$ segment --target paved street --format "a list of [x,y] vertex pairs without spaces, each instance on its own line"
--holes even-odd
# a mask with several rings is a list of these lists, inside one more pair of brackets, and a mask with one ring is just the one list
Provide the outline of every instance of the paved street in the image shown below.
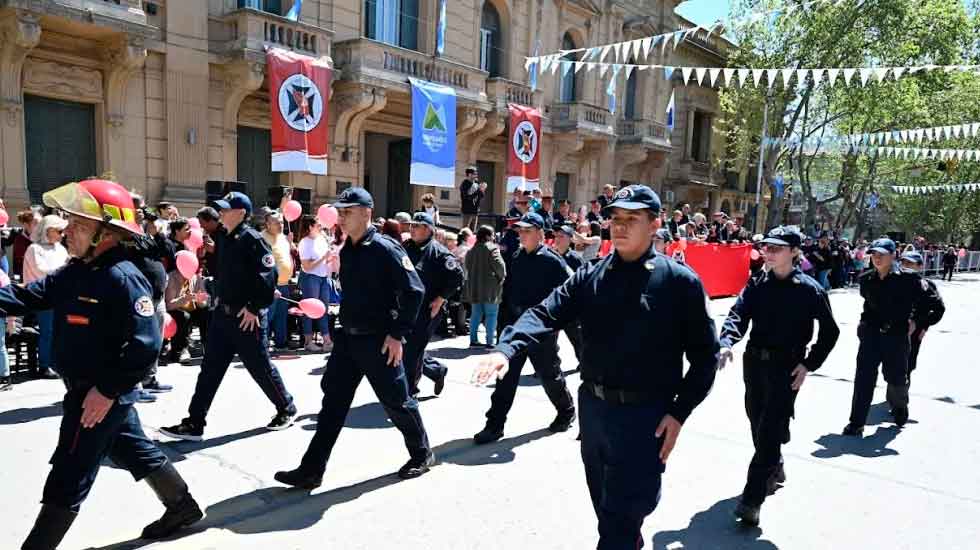
[[[455,368],[468,353],[465,338],[438,342],[433,353],[451,366],[450,382],[442,396],[422,402],[423,417],[441,464],[421,479],[402,482],[392,474],[408,459],[399,434],[389,423],[367,384],[362,384],[321,487],[311,495],[279,486],[271,477],[276,470],[295,467],[314,429],[320,398],[321,355],[276,361],[302,413],[298,425],[281,433],[262,429],[275,412],[243,369],[230,369],[213,408],[204,443],[166,442],[164,446],[209,516],[189,535],[174,541],[147,544],[134,537],[163,511],[146,484],[135,485],[126,472],[105,467],[62,549],[401,549],[594,549],[595,521],[586,489],[574,431],[553,436],[544,429],[553,418],[553,409],[527,367],[503,441],[478,449],[469,440],[482,426],[491,390],[468,386],[470,369]],[[948,308],[945,320],[926,336],[919,368],[913,378],[910,423],[901,431],[889,422],[881,384],[863,440],[841,437],[850,404],[860,300],[855,290],[833,291],[832,304],[843,334],[824,369],[808,379],[798,401],[792,442],[784,448],[788,483],[763,507],[761,529],[737,530],[730,515],[742,486],[752,447],[742,403],[741,361],[720,373],[712,393],[687,423],[668,466],[661,506],[646,522],[643,533],[649,549],[861,549],[865,548],[970,549],[980,546],[980,381],[975,350],[980,337],[980,276],[972,273],[950,283],[938,283]],[[0,437],[3,461],[0,470],[0,548],[17,548],[34,520],[60,417],[60,382],[33,381],[0,395]],[[148,432],[180,420],[186,411],[198,369],[173,365],[163,369],[160,377],[178,389],[139,409]],[[733,300],[712,301],[712,313],[720,322]],[[566,370],[576,365],[564,336],[562,353]],[[423,396],[431,392],[431,384],[423,381]]]

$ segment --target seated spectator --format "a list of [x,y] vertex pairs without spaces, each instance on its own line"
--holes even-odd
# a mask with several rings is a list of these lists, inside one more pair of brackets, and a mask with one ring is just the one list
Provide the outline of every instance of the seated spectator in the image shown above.
[[198,327],[202,344],[206,342],[207,328],[209,317],[208,305],[209,301],[203,276],[196,274],[188,280],[177,270],[173,270],[168,276],[167,285],[164,296],[167,311],[177,324],[177,331],[170,343],[170,349],[166,359],[168,363],[180,363],[185,365],[190,363],[191,356],[188,350],[192,328]]

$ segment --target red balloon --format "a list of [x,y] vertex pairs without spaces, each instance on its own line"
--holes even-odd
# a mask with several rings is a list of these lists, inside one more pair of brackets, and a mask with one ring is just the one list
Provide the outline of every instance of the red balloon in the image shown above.
[[188,280],[196,274],[199,266],[199,261],[195,253],[187,250],[176,253],[176,262],[178,271]]
[[283,214],[285,218],[288,222],[293,222],[301,216],[302,212],[302,207],[299,202],[294,200],[289,200],[286,204],[283,209]]
[[299,302],[299,307],[305,315],[313,319],[318,319],[324,316],[326,312],[326,306],[321,300],[313,298],[307,298]]
[[760,258],[760,254],[758,250],[753,249],[752,251],[751,249],[750,256],[751,260],[755,261],[759,259]]
[[177,331],[177,324],[175,320],[169,313],[164,313],[164,321],[162,329],[162,334],[165,339],[170,339],[174,337]]
[[319,208],[317,216],[319,221],[322,226],[328,229],[332,229],[336,224],[338,220],[339,214],[337,210],[334,206],[325,204]]
[[0,226],[5,225],[7,224],[9,220],[9,216],[8,212],[4,209],[0,209]]

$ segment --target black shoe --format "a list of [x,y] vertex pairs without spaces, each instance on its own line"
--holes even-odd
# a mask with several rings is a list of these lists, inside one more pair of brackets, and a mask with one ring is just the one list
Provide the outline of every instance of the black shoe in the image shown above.
[[478,445],[488,444],[501,439],[504,434],[502,429],[494,428],[488,425],[480,432],[474,435],[474,442]]
[[37,377],[43,379],[47,379],[52,380],[60,378],[59,375],[49,368],[43,368],[38,371]]
[[909,411],[907,407],[897,408],[893,410],[893,414],[894,420],[897,426],[901,427],[905,425],[909,418]]
[[424,459],[410,459],[397,473],[398,477],[405,480],[417,478],[427,473],[436,462],[434,454],[430,451]]
[[784,469],[782,464],[780,464],[777,470],[771,475],[767,481],[767,495],[770,496],[774,495],[781,486],[786,480]]
[[189,441],[203,441],[203,427],[195,424],[188,419],[184,419],[180,424],[173,426],[160,428],[159,432],[169,437]]
[[11,377],[7,376],[8,377],[0,377],[0,391],[6,391],[12,389]]
[[291,411],[286,411],[278,413],[275,416],[266,427],[269,431],[280,431],[289,428],[294,423],[297,413],[296,409]]
[[849,423],[843,430],[842,434],[846,436],[856,436],[861,437],[863,436],[864,426],[851,423]]
[[760,507],[747,505],[740,501],[734,511],[734,515],[743,525],[752,526],[758,526],[760,521]]
[[474,349],[481,349],[486,347],[486,345],[478,342],[472,342],[469,344],[469,348]]
[[143,384],[143,389],[152,393],[162,393],[169,392],[173,390],[173,386],[171,385],[161,383],[156,377],[152,377],[149,381]]
[[560,413],[550,425],[549,424],[548,430],[553,433],[561,433],[566,431],[573,425],[575,418],[575,414],[574,410],[569,413]]
[[773,476],[778,483],[785,483],[787,478],[785,473],[784,464],[781,463],[776,471]]
[[61,542],[77,516],[77,512],[64,508],[43,504],[41,510],[30,533],[22,546],[22,550],[55,550]]
[[299,469],[288,471],[278,471],[274,476],[275,480],[283,484],[303,489],[314,489],[318,487],[322,484],[322,475],[310,475],[303,472]]
[[186,484],[171,463],[169,462],[149,475],[146,480],[167,509],[161,518],[146,526],[142,532],[141,538],[151,540],[166,538],[183,528],[191,525],[201,520],[205,516],[198,504],[191,495]]
[[441,394],[444,389],[447,375],[448,373],[448,369],[443,369],[440,376],[434,383],[434,393],[437,397]]

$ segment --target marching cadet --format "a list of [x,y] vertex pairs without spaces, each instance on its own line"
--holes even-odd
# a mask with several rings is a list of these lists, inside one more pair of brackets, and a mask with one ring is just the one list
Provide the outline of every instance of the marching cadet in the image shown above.
[[[515,351],[508,356],[510,370],[496,385],[491,397],[491,406],[486,415],[487,421],[483,430],[474,435],[475,444],[485,444],[501,439],[506,418],[515,398],[522,368],[529,358],[548,397],[557,410],[557,416],[547,429],[555,433],[567,431],[575,419],[575,406],[561,370],[558,354],[557,331],[551,331],[538,337],[535,343]],[[558,254],[544,244],[544,221],[537,213],[527,213],[515,225],[519,232],[520,248],[511,260],[504,283],[501,313],[502,323],[506,326],[515,322],[526,310],[539,303],[554,289],[566,281],[572,272]]]
[[[581,268],[585,263],[584,259],[581,254],[574,250],[572,243],[575,232],[574,228],[570,225],[564,224],[556,227],[554,245],[555,250],[565,261],[569,268],[574,272]],[[581,363],[582,335],[580,324],[576,322],[565,327],[564,332],[572,346],[577,360]]]
[[102,180],[87,180],[66,185],[44,194],[44,204],[69,214],[65,240],[72,259],[64,268],[24,287],[13,285],[0,289],[0,311],[4,315],[22,315],[30,311],[53,310],[57,337],[54,343],[59,369],[66,387],[59,437],[43,492],[41,512],[21,549],[26,550],[55,550],[75,519],[94,482],[103,459],[107,457],[139,481],[145,479],[167,509],[162,517],[142,530],[143,539],[164,538],[204,517],[183,479],[159,448],[145,436],[136,408],[137,386],[158,358],[162,339],[148,280],[129,260],[125,246],[134,237],[144,233],[136,221],[133,201],[128,191],[118,183]]
[[668,229],[662,228],[656,231],[653,241],[657,252],[660,254],[667,254],[667,249],[672,241],[672,237]]
[[937,308],[938,295],[930,295],[928,283],[916,272],[901,268],[895,260],[896,245],[890,238],[874,240],[869,248],[873,268],[866,271],[859,277],[860,293],[865,300],[858,331],[859,345],[850,419],[843,431],[843,435],[862,436],[869,411],[880,365],[887,385],[886,397],[897,425],[904,426],[909,416],[908,406],[910,338],[920,326],[928,326],[930,313]]
[[[827,294],[819,283],[794,266],[794,260],[799,255],[803,235],[794,228],[777,227],[762,242],[766,251],[766,263],[769,270],[749,280],[728,315],[721,331],[719,369],[733,358],[732,348],[743,339],[751,321],[752,328],[744,359],[745,405],[750,424],[755,453],[749,466],[747,480],[734,515],[747,525],[758,525],[761,506],[768,493],[774,491],[776,484],[786,481],[779,447],[789,441],[789,422],[794,413],[795,398],[808,374],[818,369],[827,358],[839,336],[839,329],[833,317]],[[812,339],[814,319],[820,324],[817,341],[807,353],[807,346]]]
[[464,279],[463,270],[455,256],[443,245],[434,239],[435,224],[431,216],[424,212],[416,212],[413,217],[410,227],[411,238],[405,242],[404,247],[425,288],[425,294],[412,330],[406,337],[404,363],[409,385],[409,391],[413,396],[418,394],[418,383],[424,373],[435,383],[435,393],[440,394],[444,386],[447,372],[446,367],[435,368],[423,358],[425,350],[436,328],[442,322],[443,306],[460,288]]
[[391,421],[403,435],[411,459],[397,472],[402,479],[416,478],[426,473],[435,462],[416,400],[409,392],[405,369],[402,362],[404,339],[412,330],[425,292],[414,264],[397,241],[378,232],[371,223],[374,204],[372,196],[362,188],[352,187],[343,191],[334,205],[339,211],[339,224],[348,236],[340,255],[341,262],[340,279],[344,294],[339,315],[342,328],[335,339],[335,347],[328,360],[321,384],[324,395],[315,433],[297,469],[275,473],[275,479],[283,484],[304,488],[314,488],[320,485],[330,455],[350,408],[356,389],[363,377],[367,378]]
[[[524,353],[537,342],[580,318],[586,338],[583,343],[582,382],[579,391],[581,449],[589,491],[598,520],[599,550],[642,548],[641,525],[659,503],[664,466],[676,443],[684,421],[709,392],[718,364],[718,342],[702,285],[693,272],[656,253],[653,247],[653,235],[660,225],[660,199],[648,186],[632,185],[619,190],[605,210],[609,220],[615,251],[595,264],[587,264],[539,304],[529,308],[516,323],[506,329],[495,353],[473,359],[475,383],[484,384],[492,379],[509,376],[512,358]],[[684,374],[683,357],[686,353],[691,366]],[[665,323],[664,312],[674,313]]]
[[[917,359],[921,346],[922,341],[929,327],[936,325],[943,318],[945,311],[945,306],[935,284],[930,280],[923,277],[923,281],[928,285],[929,300],[927,302],[930,306],[927,314],[922,317],[923,324],[916,326],[916,331],[910,336],[911,344],[909,358],[909,377],[917,366]],[[920,253],[915,251],[902,254],[901,263],[903,268],[921,273],[924,262]]]
[[232,192],[214,203],[220,208],[221,223],[225,230],[214,233],[217,270],[215,274],[216,292],[216,305],[208,325],[208,340],[196,387],[189,408],[189,415],[178,425],[161,428],[160,432],[170,437],[201,442],[208,412],[233,357],[238,354],[249,373],[269,400],[275,405],[277,412],[266,428],[273,431],[284,430],[293,424],[297,411],[293,398],[286,389],[278,371],[270,360],[268,340],[268,308],[275,298],[277,275],[274,257],[268,245],[259,233],[245,222],[252,213],[252,204],[247,196],[238,192]]

